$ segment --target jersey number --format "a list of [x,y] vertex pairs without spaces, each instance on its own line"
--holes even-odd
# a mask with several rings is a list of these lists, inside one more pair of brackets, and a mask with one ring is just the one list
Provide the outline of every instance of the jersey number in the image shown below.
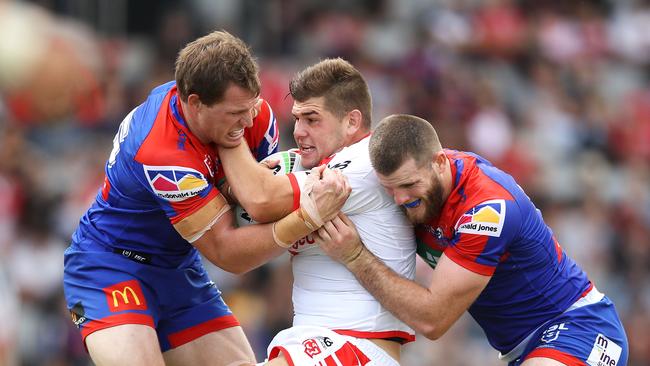
[[346,168],[351,162],[351,160],[345,160],[345,161],[337,163],[332,166],[327,166],[331,169],[337,169],[342,170]]
[[120,150],[120,146],[128,134],[132,117],[136,109],[133,109],[124,119],[121,123],[117,132],[113,140],[113,147],[108,160],[108,168],[111,168],[114,164],[116,160],[117,155]]

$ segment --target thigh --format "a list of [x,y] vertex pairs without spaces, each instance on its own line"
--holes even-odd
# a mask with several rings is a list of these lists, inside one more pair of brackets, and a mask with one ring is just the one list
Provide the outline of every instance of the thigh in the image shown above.
[[64,270],[64,289],[67,305],[74,323],[79,329],[84,340],[92,333],[120,325],[129,324],[137,324],[147,326],[153,330],[160,314],[157,304],[156,297],[148,285],[146,276],[135,277],[134,273],[145,274],[145,271],[133,268],[136,264],[122,258],[112,253],[76,253],[72,255],[66,254],[66,262]]
[[164,285],[157,289],[157,295],[161,302],[162,314],[156,328],[158,332],[161,348],[164,352],[184,345],[206,335],[240,325],[238,321],[224,301],[218,288],[209,278],[206,272],[199,262],[189,267],[182,269],[166,278]]
[[523,365],[528,366],[535,365],[558,365],[550,361],[553,360],[565,365],[606,365],[610,366],[623,365],[627,364],[628,343],[624,330],[613,304],[608,298],[604,297],[601,301],[565,313],[541,327],[530,342],[520,360],[513,363],[515,365]]
[[163,366],[164,362],[155,330],[149,326],[134,324],[125,324],[103,329],[94,332],[86,337],[86,345],[91,358],[96,366],[111,365],[156,366]]
[[209,333],[202,336],[180,346],[167,351],[163,354],[166,364],[171,366],[192,365],[237,366],[255,364],[255,357],[251,347],[241,327],[236,326]]

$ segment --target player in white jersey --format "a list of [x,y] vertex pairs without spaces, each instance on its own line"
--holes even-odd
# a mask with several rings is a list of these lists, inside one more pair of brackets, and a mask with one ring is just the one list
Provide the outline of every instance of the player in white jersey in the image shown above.
[[[300,72],[290,83],[290,91],[294,100],[292,112],[295,117],[294,137],[298,145],[303,167],[308,168],[324,164],[331,168],[340,170],[348,179],[353,190],[342,210],[355,222],[368,248],[391,268],[405,277],[413,279],[415,270],[415,241],[412,227],[401,210],[381,186],[370,164],[368,148],[371,109],[370,94],[365,80],[353,66],[341,59],[327,59]],[[324,254],[309,236],[295,243],[286,243],[292,256],[293,276],[294,327],[279,333],[269,347],[270,363],[306,365],[329,364],[328,358],[336,358],[341,365],[397,365],[399,361],[401,344],[414,340],[414,332],[382,307],[357,281],[347,269]],[[283,215],[296,209],[294,197],[298,196],[306,172],[297,172],[284,176],[271,176],[270,172],[256,164],[244,148],[220,149],[220,157],[235,196],[258,196]],[[257,221],[273,220],[266,210],[248,213]]]
[[[373,333],[379,338],[397,338],[403,340],[413,340],[412,331],[383,308],[378,307],[374,299],[355,279],[351,272],[328,257],[313,242],[313,238],[309,237],[296,243],[288,250],[295,255],[292,262],[294,278],[293,299],[295,316],[293,325],[315,325],[326,326],[343,334],[367,338]],[[342,210],[357,226],[364,241],[389,266],[406,277],[413,278],[415,245],[413,228],[400,209],[381,187],[370,163],[368,152],[369,135],[360,141],[345,148],[332,156],[327,165],[333,169],[340,169],[348,179],[352,191]],[[295,172],[300,187],[300,176],[307,177],[301,172]]]

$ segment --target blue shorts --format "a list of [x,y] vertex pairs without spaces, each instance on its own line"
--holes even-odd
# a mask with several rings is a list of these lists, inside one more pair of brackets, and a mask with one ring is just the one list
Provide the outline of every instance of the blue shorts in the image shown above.
[[567,365],[622,366],[627,365],[628,351],[628,343],[626,334],[613,304],[605,295],[600,301],[568,311],[541,326],[533,335],[520,358],[507,364],[511,366],[517,366],[522,364],[527,358],[542,357],[554,359]]
[[64,257],[64,290],[68,308],[71,313],[73,322],[79,327],[83,340],[94,331],[122,324],[144,324],[156,329],[162,352],[187,343],[208,333],[239,325],[239,323],[221,297],[221,292],[209,278],[201,263],[199,256],[190,254],[187,263],[175,268],[166,268],[148,264],[138,263],[119,254],[103,251],[79,251],[71,247],[66,250]]

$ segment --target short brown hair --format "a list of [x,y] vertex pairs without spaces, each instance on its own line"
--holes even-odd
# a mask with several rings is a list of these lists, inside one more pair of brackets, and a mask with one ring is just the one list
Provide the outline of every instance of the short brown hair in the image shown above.
[[416,116],[404,114],[395,114],[384,118],[378,125],[374,131],[369,142],[369,153],[373,168],[380,174],[389,175],[395,172],[409,158],[413,158],[418,167],[422,167],[425,163],[430,162],[434,154],[442,149],[439,139],[435,130],[429,122]]
[[258,76],[258,66],[252,56],[248,47],[243,41],[227,32],[223,31],[216,31],[188,43],[179,53],[175,65],[175,78],[179,94],[182,100],[186,101],[190,94],[197,94],[203,104],[210,105],[221,101],[229,84],[233,83],[258,95],[260,91],[260,82]]
[[348,62],[340,58],[322,60],[298,73],[291,81],[289,85],[290,94],[295,101],[303,102],[310,98],[324,97],[326,109],[338,117],[343,117],[347,112],[357,109],[361,112],[363,120],[363,126],[370,129],[371,123],[371,113],[372,105],[370,93],[367,83],[359,71]]

